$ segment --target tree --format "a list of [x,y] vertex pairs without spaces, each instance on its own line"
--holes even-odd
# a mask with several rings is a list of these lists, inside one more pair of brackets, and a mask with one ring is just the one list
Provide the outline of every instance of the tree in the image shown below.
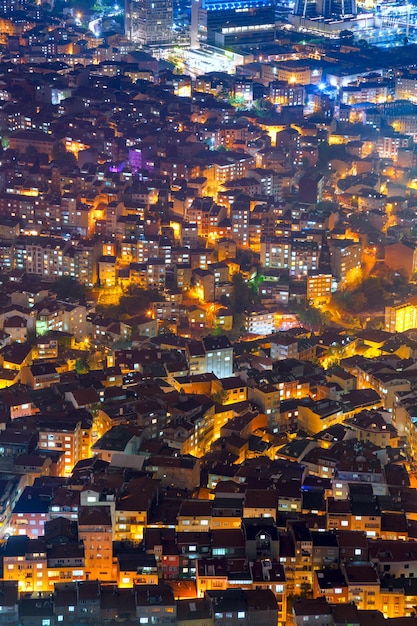
[[341,292],[334,294],[333,300],[337,308],[342,311],[354,314],[364,313],[370,311],[382,311],[385,306],[390,303],[396,298],[403,299],[408,297],[410,293],[410,284],[406,274],[402,271],[397,271],[393,272],[384,267],[379,270],[377,274],[374,274],[363,280],[358,284],[353,285]]
[[248,248],[243,249],[238,249],[236,252],[236,258],[240,266],[252,266],[258,264],[259,259],[253,251]]
[[30,157],[33,156],[35,157],[39,155],[39,153],[36,147],[31,144],[30,144],[26,146],[25,152],[26,156]]
[[307,599],[311,599],[313,596],[313,590],[310,584],[305,582],[304,582],[300,584],[300,597]]
[[294,313],[296,313],[301,323],[309,327],[322,328],[328,324],[330,320],[329,316],[327,312],[323,312],[319,309],[309,304],[300,305],[296,303],[292,303],[292,309]]
[[359,313],[365,310],[367,305],[367,299],[365,295],[362,291],[358,291],[355,293],[351,294],[350,298],[346,301],[349,303],[349,310],[355,313]]
[[173,332],[173,330],[167,321],[163,320],[159,327],[159,334],[162,335],[171,335]]
[[275,105],[268,100],[264,98],[259,99],[254,101],[253,106],[258,116],[262,118],[268,118],[272,117],[276,114]]
[[253,289],[244,278],[242,274],[239,272],[232,277],[233,288],[233,292],[229,305],[234,314],[241,314],[246,310],[259,301],[259,298]]
[[230,96],[229,97],[229,103],[233,106],[237,108],[244,108],[245,101],[244,100],[243,96],[240,95],[236,96],[232,95]]
[[340,159],[342,160],[346,158],[346,148],[344,144],[340,144],[330,145],[326,142],[321,142],[318,147],[318,151],[319,165],[328,165],[329,161],[333,159]]
[[318,202],[316,206],[317,210],[325,212],[338,211],[339,207],[338,203],[330,200],[324,200],[320,202]]
[[325,361],[326,369],[339,365],[340,361],[343,356],[343,347],[339,344],[334,344],[336,345],[329,346],[324,354],[321,358],[324,363]]
[[90,370],[89,364],[85,358],[78,358],[76,361],[75,369],[78,374],[84,374],[89,372]]
[[67,151],[63,143],[59,141],[54,144],[52,151],[52,157],[53,159],[71,167],[75,167],[77,165],[77,161],[75,155],[71,152]]
[[154,302],[164,301],[164,297],[156,290],[146,290],[136,286],[132,285],[128,290],[120,299],[119,304],[107,305],[103,304],[96,307],[97,312],[109,317],[117,319],[127,319],[130,317],[146,313],[149,309],[151,303]]
[[58,299],[66,299],[68,298],[72,300],[82,300],[85,298],[87,290],[85,286],[80,283],[73,278],[68,276],[62,276],[51,285],[51,290],[57,295]]
[[289,594],[287,597],[287,614],[291,614],[293,607],[295,601],[301,599],[309,599],[313,598],[313,591],[311,585],[304,582],[300,584],[300,592],[297,594]]
[[32,329],[27,331],[27,343],[32,346],[35,346],[37,341],[37,338],[36,329]]
[[213,394],[212,397],[212,398],[217,404],[221,404],[222,405],[227,398],[227,392],[223,389],[221,389]]
[[1,147],[6,150],[9,146],[10,142],[10,132],[8,128],[4,127],[0,129],[1,143]]
[[244,321],[244,317],[242,313],[235,313],[233,316],[233,325],[231,333],[229,333],[229,337],[233,340],[238,339],[245,331]]

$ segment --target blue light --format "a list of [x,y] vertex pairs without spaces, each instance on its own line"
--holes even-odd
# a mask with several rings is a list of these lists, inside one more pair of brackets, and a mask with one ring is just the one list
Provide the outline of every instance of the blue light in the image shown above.
[[274,6],[272,0],[214,0],[205,0],[204,4],[204,8],[208,11],[235,10],[245,8],[268,7]]

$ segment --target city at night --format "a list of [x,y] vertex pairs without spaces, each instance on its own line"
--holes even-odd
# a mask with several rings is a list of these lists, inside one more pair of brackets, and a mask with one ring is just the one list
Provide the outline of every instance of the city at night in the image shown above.
[[0,1],[0,626],[417,626],[417,0],[34,0]]

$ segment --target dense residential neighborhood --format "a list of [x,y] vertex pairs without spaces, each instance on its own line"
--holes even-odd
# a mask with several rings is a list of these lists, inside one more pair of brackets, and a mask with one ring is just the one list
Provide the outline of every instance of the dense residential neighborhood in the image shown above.
[[57,626],[61,624],[176,624],[180,626],[417,626],[417,147],[416,15],[413,5],[297,2],[292,6],[267,1],[173,3],[169,0],[129,0],[124,8],[109,3],[51,2],[36,4],[5,0],[0,16],[0,626]]

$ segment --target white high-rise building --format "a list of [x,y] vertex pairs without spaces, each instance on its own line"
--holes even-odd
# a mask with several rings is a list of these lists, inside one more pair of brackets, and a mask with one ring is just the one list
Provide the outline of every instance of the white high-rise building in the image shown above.
[[294,10],[294,14],[298,16],[307,17],[321,16],[327,18],[335,17],[336,18],[343,18],[349,16],[357,16],[357,11],[356,0],[295,0]]
[[170,44],[173,40],[173,0],[126,0],[125,9],[125,34],[129,39],[145,46],[159,44]]

